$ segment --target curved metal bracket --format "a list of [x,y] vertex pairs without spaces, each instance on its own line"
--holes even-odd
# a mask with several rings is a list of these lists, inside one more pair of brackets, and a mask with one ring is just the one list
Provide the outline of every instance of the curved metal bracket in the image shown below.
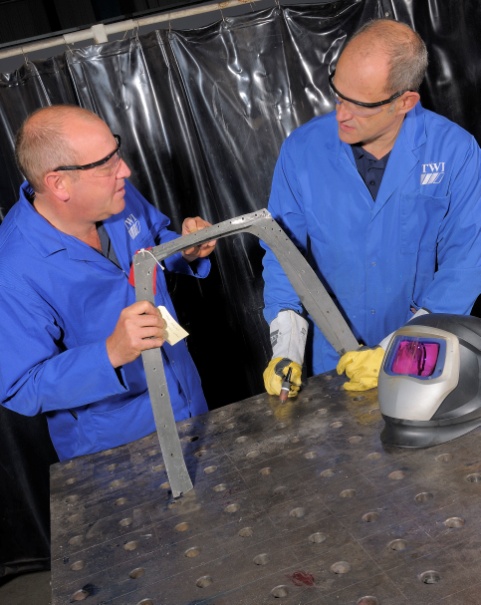
[[[359,344],[344,318],[312,268],[287,235],[266,209],[239,216],[155,247],[147,251],[141,251],[135,255],[133,260],[137,300],[148,300],[154,303],[152,280],[155,264],[176,253],[193,246],[241,232],[251,233],[265,242],[276,256],[306,310],[329,342],[339,354],[359,348]],[[163,367],[160,348],[141,353],[143,361],[161,449],[173,496],[177,497],[193,488],[185,465],[173,415]]]

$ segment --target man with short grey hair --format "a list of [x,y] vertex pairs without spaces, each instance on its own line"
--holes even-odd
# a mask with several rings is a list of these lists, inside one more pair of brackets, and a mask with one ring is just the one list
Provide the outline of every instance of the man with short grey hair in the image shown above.
[[[314,326],[308,372],[316,374],[335,369],[349,377],[345,389],[360,390],[375,388],[388,336],[416,314],[430,312],[469,314],[481,288],[481,152],[475,139],[458,125],[421,107],[419,89],[427,67],[427,52],[424,42],[408,25],[381,18],[364,25],[345,46],[329,79],[336,111],[315,118],[294,131],[283,144],[273,178],[269,209],[306,256],[349,322],[356,337],[366,347],[340,356]],[[267,392],[277,395],[289,370],[292,398],[299,391],[309,322],[301,303],[272,252],[267,248],[264,259],[265,317],[270,326],[273,356],[263,375]]]
[[[169,271],[203,277],[209,273],[210,263],[206,257],[214,250],[215,241],[190,248],[165,260],[155,277],[155,306],[147,301],[137,301],[131,277],[132,258],[137,251],[170,241],[179,235],[168,229],[170,220],[146,200],[128,180],[130,169],[120,152],[122,140],[95,114],[79,107],[59,105],[40,109],[27,118],[17,136],[16,153],[19,166],[27,179],[21,187],[19,201],[13,206],[0,226],[0,348],[3,352],[0,373],[0,399],[3,405],[28,417],[41,413],[46,415],[52,440],[60,460],[111,448],[135,440],[156,430],[141,355],[144,350],[161,347],[166,379],[175,418],[179,420],[208,411],[198,374],[185,342],[166,342],[165,319],[157,307],[162,305],[174,319],[175,312],[168,292],[164,273]],[[205,228],[210,224],[198,216],[183,220],[182,235]]]

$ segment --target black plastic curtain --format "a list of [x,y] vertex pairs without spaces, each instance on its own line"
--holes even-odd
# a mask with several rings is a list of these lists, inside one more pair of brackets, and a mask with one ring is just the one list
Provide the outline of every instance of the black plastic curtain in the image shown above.
[[[207,27],[191,31],[162,30],[143,35],[133,32],[122,40],[80,49],[68,49],[61,55],[42,62],[27,61],[17,72],[0,75],[0,208],[3,215],[16,200],[21,177],[16,168],[13,155],[13,136],[24,118],[35,108],[56,103],[74,103],[93,110],[106,120],[113,132],[121,135],[124,156],[132,170],[131,180],[151,202],[171,218],[176,230],[185,216],[200,215],[214,223],[267,206],[273,168],[283,139],[299,124],[334,108],[326,80],[348,36],[368,19],[387,16],[409,23],[423,35],[430,52],[429,74],[421,92],[424,105],[454,119],[481,140],[481,129],[477,115],[481,88],[480,60],[481,48],[476,37],[481,25],[481,8],[476,0],[339,0],[332,2],[283,8],[273,2],[272,10],[254,11],[239,17],[223,19]],[[270,356],[268,329],[262,317],[261,247],[252,235],[241,235],[219,241],[210,276],[202,282],[176,276],[170,284],[182,324],[190,333],[189,346],[197,364],[211,409],[263,391],[262,372]],[[8,548],[8,539],[0,536],[0,549]],[[0,562],[9,559],[0,551]]]

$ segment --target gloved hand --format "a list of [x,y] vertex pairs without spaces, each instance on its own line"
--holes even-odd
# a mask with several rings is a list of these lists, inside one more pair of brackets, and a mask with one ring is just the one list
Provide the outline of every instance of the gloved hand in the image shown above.
[[290,368],[292,368],[290,383],[291,383],[288,398],[296,397],[300,389],[302,381],[302,366],[296,362],[286,358],[277,357],[272,359],[263,373],[264,383],[267,393],[271,395],[280,395],[282,383],[286,376]]
[[272,347],[272,358],[263,375],[266,391],[272,395],[280,395],[282,383],[291,367],[292,369],[290,381],[291,385],[288,395],[289,398],[296,397],[301,387],[301,377],[305,346],[308,329],[308,324],[306,320],[294,311],[286,309],[280,312],[270,325],[270,339]]
[[336,370],[338,374],[345,373],[350,380],[343,384],[343,388],[350,391],[365,391],[377,387],[379,374],[385,353],[385,349],[380,346],[373,348],[364,348],[354,351],[349,351],[342,355],[337,365]]
[[[362,391],[369,390],[378,386],[378,379],[385,353],[388,348],[394,332],[392,332],[381,341],[377,347],[371,348],[364,347],[354,351],[349,351],[342,355],[337,365],[336,369],[338,374],[345,373],[350,380],[343,384],[343,389],[353,391]],[[413,315],[408,320],[430,313],[426,308],[420,308],[416,311],[412,308]]]

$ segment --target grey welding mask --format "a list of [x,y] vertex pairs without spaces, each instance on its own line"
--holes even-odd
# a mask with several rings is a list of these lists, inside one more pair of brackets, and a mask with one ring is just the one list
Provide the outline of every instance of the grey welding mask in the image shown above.
[[419,448],[428,447],[449,441],[466,433],[481,425],[481,319],[469,316],[442,314],[427,314],[413,319],[392,335],[380,372],[378,389],[380,408],[385,424],[381,437],[384,444],[398,447]]

